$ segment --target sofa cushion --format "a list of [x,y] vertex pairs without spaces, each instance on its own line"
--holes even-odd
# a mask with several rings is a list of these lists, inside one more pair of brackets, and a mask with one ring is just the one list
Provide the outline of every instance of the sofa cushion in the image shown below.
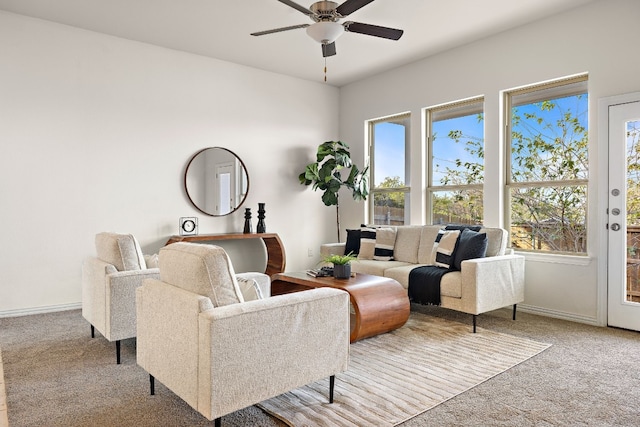
[[434,265],[445,268],[450,268],[453,266],[454,258],[454,253],[456,249],[458,238],[462,232],[458,230],[440,230],[437,235],[435,243],[434,243],[435,259]]
[[394,260],[412,263],[418,263],[418,254],[422,229],[422,226],[401,226],[396,229],[396,238],[394,250]]
[[485,257],[488,242],[486,233],[481,233],[468,229],[464,229],[460,234],[454,256],[453,269],[456,270],[461,270],[461,263],[466,260]]
[[95,235],[95,242],[97,257],[103,261],[113,265],[119,271],[143,270],[146,269],[146,263],[140,247],[134,236],[130,234],[123,234],[108,232],[102,232]]
[[425,264],[401,263],[405,265],[398,265],[387,268],[384,272],[385,277],[393,279],[400,283],[405,289],[408,289],[409,283],[409,278],[410,272],[414,269],[418,267],[424,266]]
[[360,250],[361,230],[359,229],[347,229],[347,238],[346,240],[344,254],[358,255]]
[[403,266],[412,265],[412,264],[403,262],[395,261],[387,261],[365,260],[358,260],[351,263],[351,271],[356,273],[367,274],[386,277],[386,273],[389,269]]
[[162,281],[194,293],[208,297],[215,307],[223,306],[244,301],[243,297],[237,282],[232,264],[227,254],[223,248],[214,245],[177,242],[166,246],[159,251],[160,276]]
[[460,271],[450,271],[444,275],[441,279],[440,286],[440,292],[441,296],[451,297],[456,298],[461,298],[462,296],[461,289],[462,291],[462,275]]
[[435,253],[433,250],[435,240],[441,227],[436,225],[429,225],[427,226],[422,226],[420,241],[418,252],[418,263],[428,265],[434,265],[434,261]]

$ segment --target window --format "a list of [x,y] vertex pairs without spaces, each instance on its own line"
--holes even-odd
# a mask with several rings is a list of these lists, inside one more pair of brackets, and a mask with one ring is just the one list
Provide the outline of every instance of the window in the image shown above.
[[463,224],[481,224],[483,219],[484,146],[484,127],[483,98],[475,98],[427,109],[426,113],[429,175],[428,184],[428,212],[430,216],[428,220],[431,224],[456,223]]
[[587,238],[586,234],[588,159],[588,110],[587,75],[572,78],[507,92],[505,96],[508,156],[506,193],[511,246],[515,249],[559,253],[586,254]]
[[371,172],[370,208],[368,222],[375,224],[402,225],[409,222],[409,185],[408,148],[410,114],[404,114],[369,122],[369,133]]

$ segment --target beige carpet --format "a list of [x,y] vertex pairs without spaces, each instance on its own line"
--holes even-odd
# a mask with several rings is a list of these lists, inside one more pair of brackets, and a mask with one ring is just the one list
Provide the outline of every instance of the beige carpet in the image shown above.
[[352,344],[349,370],[336,376],[334,404],[328,404],[328,380],[320,381],[261,403],[261,408],[292,426],[393,426],[413,417],[491,378],[547,349],[550,345],[479,328],[476,334],[471,333],[471,326],[413,312],[407,324],[396,331]]

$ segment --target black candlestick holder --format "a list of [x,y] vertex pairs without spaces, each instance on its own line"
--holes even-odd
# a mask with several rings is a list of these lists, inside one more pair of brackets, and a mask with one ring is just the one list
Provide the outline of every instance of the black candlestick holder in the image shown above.
[[264,219],[265,217],[265,208],[264,210],[265,203],[258,203],[258,222],[256,230],[257,233],[265,233],[266,231],[266,227]]
[[252,216],[251,212],[251,208],[245,208],[245,212],[244,217],[245,218],[244,227],[243,233],[252,233],[252,227],[251,216]]

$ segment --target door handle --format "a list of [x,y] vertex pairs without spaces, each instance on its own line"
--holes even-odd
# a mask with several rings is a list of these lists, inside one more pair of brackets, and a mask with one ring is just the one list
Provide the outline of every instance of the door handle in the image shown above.
[[612,231],[619,231],[620,229],[620,225],[618,223],[614,223],[610,225],[612,226],[610,227]]

